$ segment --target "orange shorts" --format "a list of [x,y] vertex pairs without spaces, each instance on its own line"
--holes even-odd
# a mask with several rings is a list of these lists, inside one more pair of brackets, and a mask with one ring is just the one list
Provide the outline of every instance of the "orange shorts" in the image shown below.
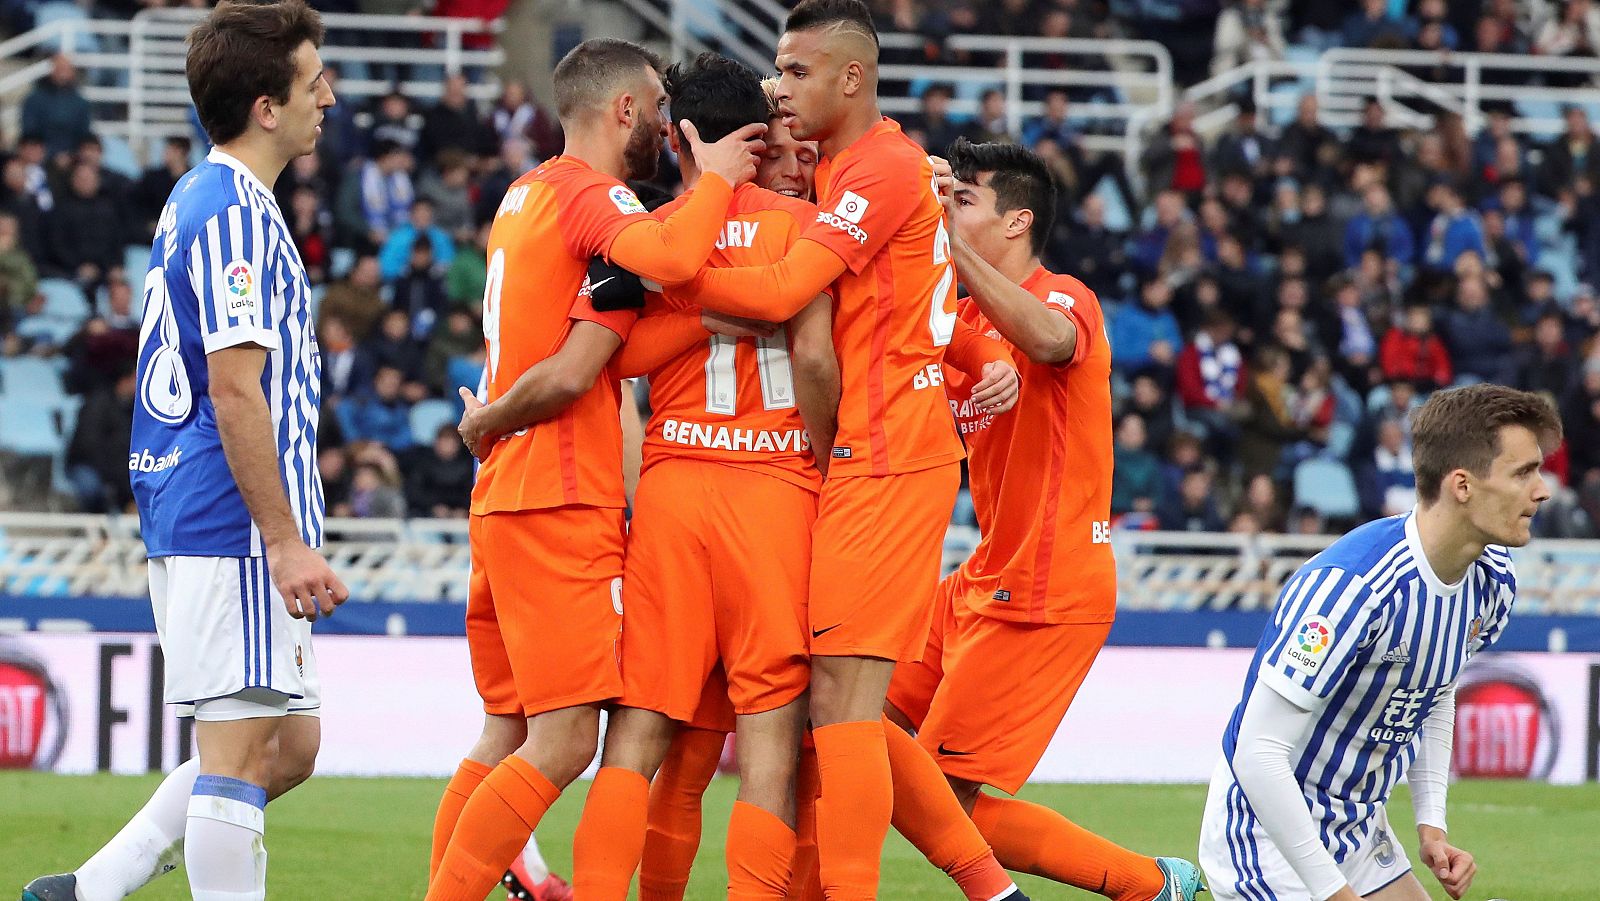
[[736,725],[734,709],[729,699],[727,679],[719,662],[707,679],[696,709],[684,725],[690,728],[723,733],[734,732]]
[[916,660],[923,651],[932,611],[931,599],[940,574],[943,542],[960,483],[960,465],[954,463],[920,471],[879,477],[859,476],[834,478],[824,483],[814,535],[809,620],[812,656],[868,657],[905,661]]
[[621,625],[621,583],[624,541],[622,509],[571,506],[536,510],[472,515],[469,528],[471,567],[466,629],[475,681],[487,714],[531,716],[557,709],[606,701],[623,693],[616,651]]
[[817,504],[815,492],[761,471],[702,461],[676,459],[655,463],[642,474],[635,496],[623,583],[623,704],[656,711],[680,721],[689,721],[699,709],[708,679],[720,660],[734,713],[759,714],[783,706],[805,692],[810,675],[803,628],[812,530]]
[[974,612],[968,602],[969,591],[957,572],[938,585],[933,624],[921,662],[896,666],[887,701],[912,720],[918,739],[947,775],[992,786],[1015,795],[1037,766],[1110,631],[1111,623],[1071,624],[1027,624],[996,619]]

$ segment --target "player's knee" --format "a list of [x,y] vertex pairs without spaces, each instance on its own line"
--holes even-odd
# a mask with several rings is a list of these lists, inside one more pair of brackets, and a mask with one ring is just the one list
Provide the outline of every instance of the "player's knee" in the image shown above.
[[674,722],[664,715],[655,712],[629,708],[619,708],[613,712],[609,722],[603,757],[603,765],[628,769],[652,779],[666,756],[676,729]]
[[529,721],[527,738],[515,753],[533,765],[558,787],[563,788],[578,777],[594,758],[598,745],[598,710],[593,708],[578,708],[544,714]]

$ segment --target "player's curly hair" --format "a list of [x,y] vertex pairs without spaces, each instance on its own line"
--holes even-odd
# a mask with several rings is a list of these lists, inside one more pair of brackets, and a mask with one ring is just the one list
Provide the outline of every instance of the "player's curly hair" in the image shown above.
[[264,95],[279,103],[287,103],[295,77],[295,53],[307,41],[320,48],[325,33],[319,13],[301,0],[275,0],[261,3],[248,0],[223,0],[189,35],[185,74],[201,125],[214,144],[225,144],[241,136],[247,128],[254,103]]
[[[687,119],[698,132],[701,140],[708,143],[714,142],[741,128],[754,123],[766,123],[770,117],[770,108],[759,74],[744,64],[716,53],[704,52],[690,60],[675,63],[664,73],[663,84],[669,97],[673,131],[677,132],[679,120]],[[680,152],[688,153],[687,143],[680,140]]]
[[997,212],[1025,209],[1032,212],[1033,218],[1029,233],[1030,243],[1035,254],[1042,253],[1052,229],[1056,213],[1056,185],[1047,167],[1037,155],[1019,145],[1005,142],[972,143],[959,137],[948,150],[948,159],[957,180],[971,184],[976,183],[980,173],[991,173],[988,186],[995,191]]
[[1478,384],[1435,392],[1412,416],[1413,464],[1419,500],[1426,505],[1439,500],[1443,479],[1453,470],[1462,469],[1479,476],[1486,476],[1499,453],[1501,428],[1518,425],[1531,430],[1546,453],[1554,450],[1562,439],[1563,425],[1553,405],[1538,394],[1493,384]]

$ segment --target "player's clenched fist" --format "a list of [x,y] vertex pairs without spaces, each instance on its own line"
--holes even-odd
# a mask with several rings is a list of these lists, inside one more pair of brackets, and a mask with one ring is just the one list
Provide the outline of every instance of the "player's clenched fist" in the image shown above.
[[971,400],[983,412],[991,414],[1002,414],[1013,408],[1020,394],[1020,378],[1014,366],[1001,361],[992,361],[985,364],[982,371],[983,378],[973,386]]
[[1432,872],[1452,899],[1460,899],[1465,896],[1476,874],[1476,862],[1471,854],[1449,844],[1443,832],[1433,827],[1419,827],[1419,855],[1423,864]]
[[686,119],[679,122],[680,131],[689,144],[693,157],[700,165],[702,172],[717,174],[735,186],[750,181],[754,178],[759,157],[765,149],[765,143],[760,139],[768,127],[763,123],[748,125],[733,132],[713,144],[703,144],[694,125]]
[[331,615],[336,607],[348,599],[349,591],[324,558],[301,541],[295,540],[272,545],[267,549],[268,566],[273,582],[283,599],[286,609],[292,617],[315,621],[319,615]]

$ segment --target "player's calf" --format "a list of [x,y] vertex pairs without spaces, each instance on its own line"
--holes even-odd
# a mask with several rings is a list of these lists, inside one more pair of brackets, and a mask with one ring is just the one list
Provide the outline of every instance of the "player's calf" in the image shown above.
[[532,765],[557,788],[564,788],[579,777],[593,760],[599,741],[599,708],[595,706],[579,706],[542,713],[527,719],[527,737],[514,753]]

